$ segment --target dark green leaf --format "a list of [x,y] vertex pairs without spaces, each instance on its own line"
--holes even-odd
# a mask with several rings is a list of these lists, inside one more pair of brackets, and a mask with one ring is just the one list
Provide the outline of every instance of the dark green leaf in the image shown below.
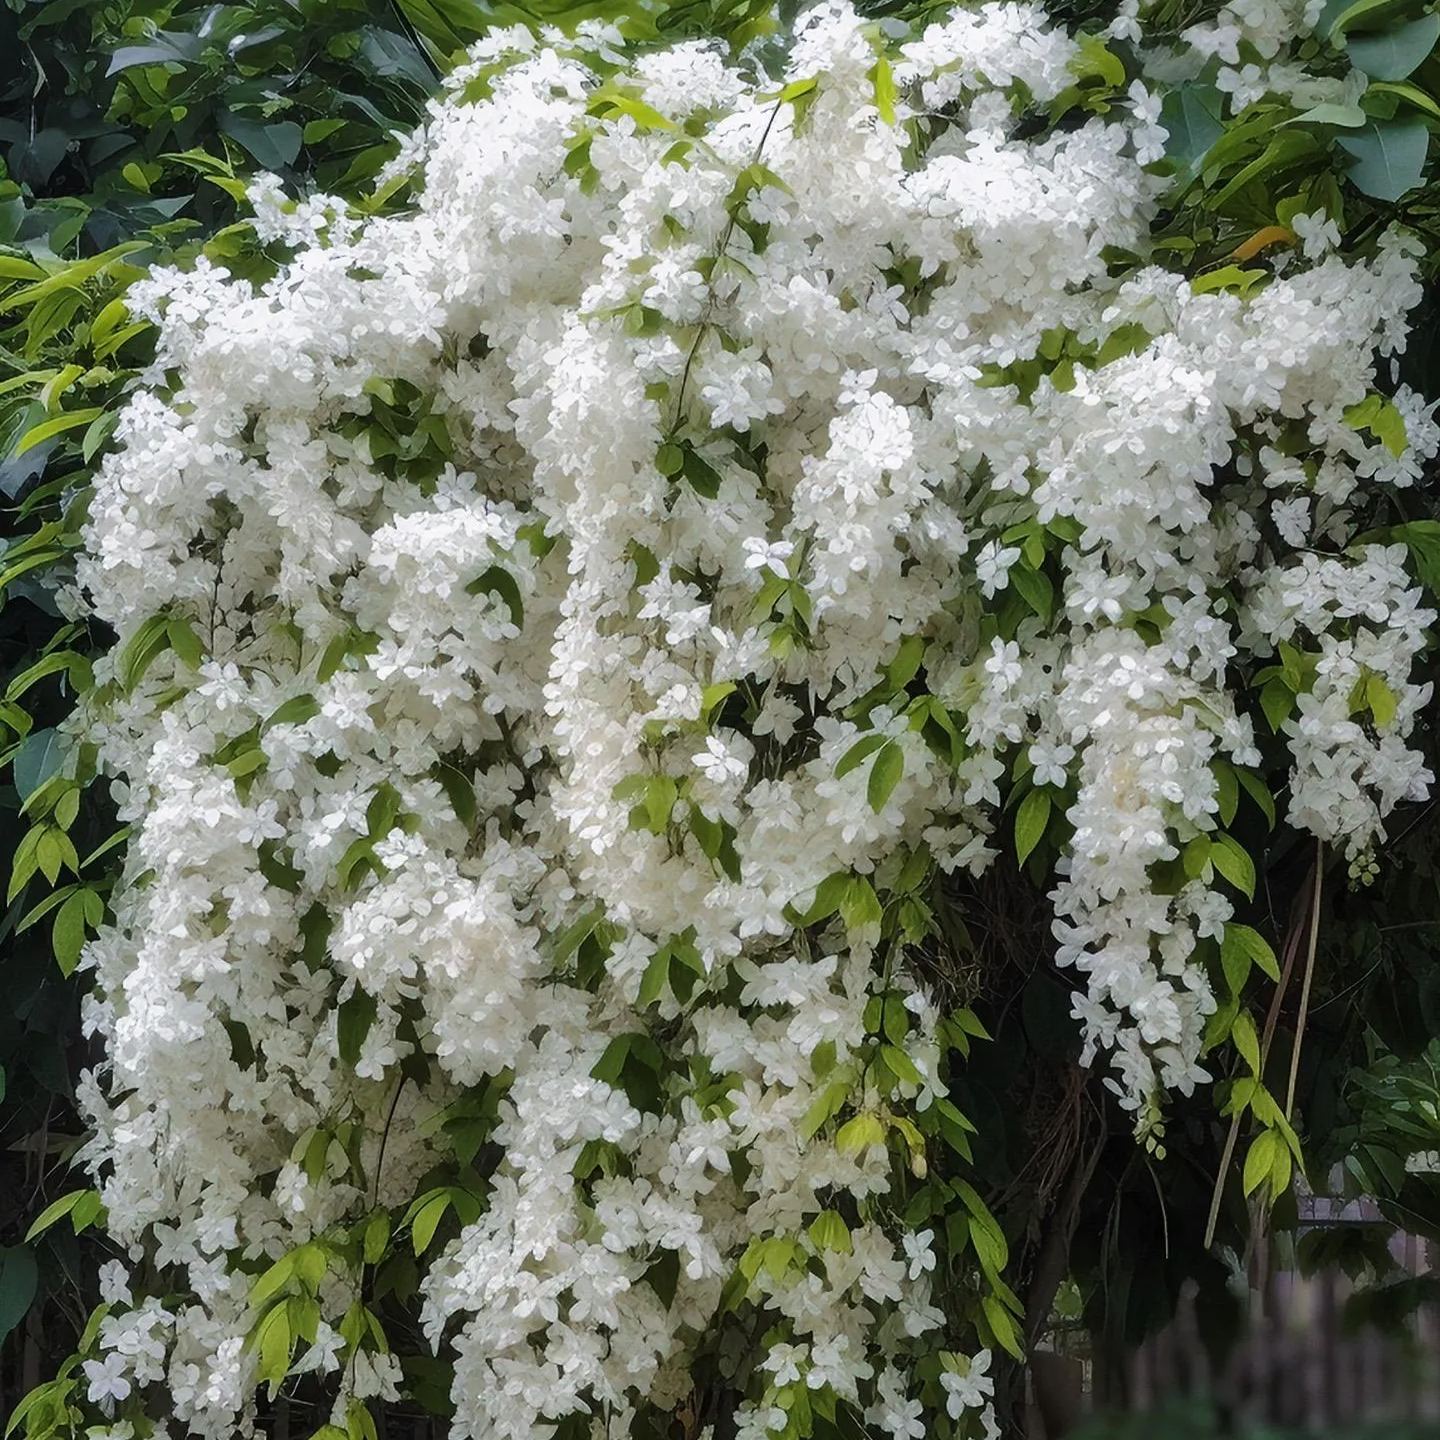
[[1371,122],[1358,134],[1337,136],[1337,144],[1354,158],[1347,172],[1351,180],[1361,192],[1375,199],[1395,202],[1420,183],[1426,162],[1429,136],[1425,123],[1417,120]]

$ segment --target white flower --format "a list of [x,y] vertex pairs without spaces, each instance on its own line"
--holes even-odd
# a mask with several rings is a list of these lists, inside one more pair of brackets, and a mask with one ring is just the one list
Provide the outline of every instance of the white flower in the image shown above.
[[724,785],[743,780],[748,772],[748,762],[732,743],[728,745],[716,735],[706,736],[705,749],[691,756],[692,764],[716,785]]
[[112,1351],[99,1360],[88,1360],[83,1362],[82,1369],[88,1382],[87,1399],[91,1402],[108,1408],[111,1403],[127,1399],[132,1387],[128,1376],[129,1366],[125,1357]]
[[745,554],[745,566],[746,570],[767,569],[773,570],[780,577],[788,578],[787,561],[795,549],[792,541],[768,541],[761,537],[746,537],[742,543]]
[[914,1281],[935,1268],[935,1256],[932,1247],[935,1232],[928,1228],[918,1232],[906,1232],[902,1237],[902,1242],[909,1265],[909,1278]]
[[1292,217],[1290,227],[1302,243],[1302,250],[1307,259],[1318,260],[1341,243],[1341,236],[1338,226],[1322,211],[1311,214],[1301,213]]
[[1271,507],[1271,517],[1283,540],[1292,545],[1299,546],[1309,542],[1310,520],[1310,502],[1308,497],[1300,496],[1291,499],[1275,501]]
[[999,541],[992,540],[982,547],[975,558],[975,571],[983,594],[987,597],[992,596],[1007,583],[1009,570],[1022,554],[1019,547],[1001,545]]
[[1075,747],[1063,743],[1051,745],[1035,742],[1030,745],[1028,755],[1034,768],[1034,784],[1039,785],[1050,785],[1063,788],[1069,780],[1067,767],[1075,756]]
[[808,1353],[808,1346],[782,1343],[772,1346],[763,1364],[763,1368],[770,1371],[773,1376],[773,1383],[777,1388],[799,1381],[801,1373],[799,1365],[805,1361]]
[[110,1305],[131,1304],[132,1299],[127,1268],[120,1260],[106,1261],[100,1266],[98,1274],[100,1298],[103,1302]]
[[960,1368],[942,1370],[940,1380],[946,1394],[946,1410],[950,1418],[959,1420],[967,1410],[978,1409],[986,1405],[993,1396],[994,1390],[993,1380],[987,1373],[992,1353],[985,1348],[967,1360],[963,1357],[951,1357],[950,1363]]

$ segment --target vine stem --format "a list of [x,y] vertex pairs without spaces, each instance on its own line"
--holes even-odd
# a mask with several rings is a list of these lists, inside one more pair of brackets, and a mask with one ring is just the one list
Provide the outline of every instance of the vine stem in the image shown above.
[[[1317,929],[1321,852],[1317,849],[1316,861],[1309,878],[1311,905],[1308,926],[1300,916],[1292,924],[1286,939],[1281,977],[1270,1005],[1260,1043],[1260,1069],[1263,1073],[1281,1008],[1299,953],[1301,941],[1307,930]],[[1232,1162],[1243,1114],[1237,1110],[1231,1120],[1212,1192],[1202,1249],[1209,1250],[1213,1244],[1223,1197],[1225,1181]],[[1311,939],[1312,954],[1315,941]]]
[[1287,1121],[1291,1118],[1297,1085],[1302,1044],[1307,1022],[1318,940],[1323,871],[1323,842],[1317,839],[1307,952],[1296,1030],[1290,1061],[1284,1114]]
[[[684,418],[684,400],[692,368],[700,346],[710,327],[710,316],[716,304],[715,274],[724,259],[737,224],[738,210],[730,214],[717,249],[714,266],[707,284],[706,298],[697,332],[687,354],[677,391],[674,418],[669,434],[678,433]],[[758,163],[784,101],[777,101],[767,120],[750,163]]]

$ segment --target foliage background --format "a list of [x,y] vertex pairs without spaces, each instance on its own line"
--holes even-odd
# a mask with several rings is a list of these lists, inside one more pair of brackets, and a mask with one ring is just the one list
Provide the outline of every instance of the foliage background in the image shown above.
[[[10,876],[0,944],[0,1410],[54,1369],[86,1324],[98,1247],[84,1211],[28,1240],[33,1217],[72,1186],[65,1170],[82,1133],[73,1106],[73,1077],[95,1058],[80,1028],[81,977],[70,975],[83,937],[102,911],[116,839],[102,789],[59,774],[53,732],[109,638],[68,620],[60,603],[86,472],[104,445],[132,375],[150,359],[151,335],[124,313],[123,290],[147,265],[210,258],[258,274],[268,263],[241,218],[244,176],[271,169],[293,193],[315,188],[397,206],[404,193],[369,195],[370,183],[462,47],[495,22],[615,18],[638,42],[714,34],[740,46],[778,28],[794,10],[761,0],[515,5],[463,0],[259,0],[246,4],[167,0],[3,0],[0,28],[0,746],[7,768],[0,792],[0,872]],[[1082,1312],[1103,1367],[1165,1322],[1184,1283],[1198,1284],[1207,1337],[1218,1351],[1234,1333],[1259,1214],[1224,1165],[1226,1130],[1209,1095],[1176,1108],[1163,1164],[1137,1147],[1095,1078],[1079,1068],[1067,979],[1049,964],[1042,875],[1015,865],[977,885],[951,885],[932,897],[946,936],[929,960],[932,981],[981,1013],[995,1040],[975,1047],[958,1102],[979,1124],[974,1168],[1011,1241],[1011,1275],[1037,1339],[1058,1300]],[[1440,394],[1440,188],[1429,180],[1433,129],[1440,127],[1440,19],[1420,4],[1331,1],[1314,44],[1316,68],[1370,67],[1371,91],[1355,114],[1301,117],[1263,100],[1226,126],[1203,86],[1167,101],[1177,185],[1156,230],[1175,263],[1194,275],[1238,263],[1264,269],[1289,206],[1328,208],[1356,250],[1397,217],[1432,241],[1428,292],[1403,376],[1427,394]],[[1440,1238],[1440,1184],[1404,1171],[1406,1154],[1440,1148],[1439,810],[1429,804],[1399,818],[1381,881],[1357,893],[1334,868],[1324,873],[1316,986],[1306,1014],[1292,997],[1275,1003],[1272,1066],[1282,1079],[1303,1026],[1298,1093],[1314,1183],[1338,1169],[1409,1231]],[[1279,941],[1291,928],[1314,861],[1309,842],[1275,839],[1259,809],[1245,814],[1245,840],[1267,880],[1251,922]],[[1351,1265],[1369,1283],[1376,1314],[1394,1277],[1373,1243],[1343,1235],[1300,1260]],[[1159,0],[1151,22],[1177,30],[1219,7],[1197,0]],[[891,24],[917,24],[938,5],[886,0],[862,8]],[[1373,135],[1406,139],[1400,162],[1378,175],[1364,144]],[[1091,0],[1053,0],[1068,24],[1105,21],[1114,7]],[[1436,524],[1431,493],[1385,521]],[[1217,1175],[1222,1179],[1216,1246],[1203,1244]],[[1283,1200],[1267,1223],[1283,1238],[1295,1215]],[[1440,575],[1440,524],[1426,563]],[[1386,1314],[1423,1298],[1412,1286]]]

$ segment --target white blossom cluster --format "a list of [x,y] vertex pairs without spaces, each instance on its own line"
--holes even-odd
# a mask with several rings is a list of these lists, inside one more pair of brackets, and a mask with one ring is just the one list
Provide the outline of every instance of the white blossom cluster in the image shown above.
[[[282,263],[251,280],[205,263],[144,282],[134,303],[160,321],[159,354],[97,479],[80,579],[91,610],[120,636],[86,721],[132,833],[113,923],[87,949],[107,1067],[86,1086],[109,1229],[150,1281],[116,1274],[89,1398],[200,1436],[249,1433],[259,1369],[251,1286],[269,1263],[427,1193],[469,1123],[484,1184],[420,1268],[423,1335],[455,1356],[453,1435],[542,1440],[575,1415],[616,1437],[647,1407],[683,1411],[701,1351],[739,1395],[742,1438],[803,1434],[808,1407],[843,1405],[895,1440],[994,1433],[985,1355],[956,1354],[943,1308],[968,1264],[901,1219],[946,1097],[943,1016],[905,964],[929,914],[896,870],[982,871],[998,855],[1018,792],[1047,796],[1059,961],[1083,977],[1074,1005],[1090,1053],[1109,1052],[1121,1101],[1135,1110],[1197,1082],[1212,993],[1197,947],[1222,935],[1233,905],[1210,866],[1171,886],[1156,879],[1192,839],[1222,829],[1220,769],[1261,764],[1246,674],[1282,642],[1318,652],[1283,734],[1294,759],[1290,821],[1363,850],[1429,778],[1405,740],[1428,691],[1410,678],[1428,614],[1394,548],[1348,550],[1351,506],[1368,487],[1410,484],[1438,441],[1426,408],[1399,396],[1409,443],[1398,457],[1345,418],[1375,391],[1375,352],[1396,349],[1418,292],[1406,240],[1388,235],[1368,262],[1298,256],[1248,298],[1112,255],[1144,255],[1162,179],[1152,96],[1140,85],[1104,115],[1021,139],[1016,113],[1071,86],[1079,43],[1024,2],[961,10],[879,65],[878,36],[840,0],[827,0],[799,24],[784,76],[757,77],[700,43],[620,63],[614,35],[501,32],[479,45],[393,171],[417,176],[412,210],[373,217],[259,188],[256,227]],[[328,1376],[338,1403],[397,1394],[399,1362],[343,1322],[368,1282],[332,1245],[295,1370]],[[1355,714],[1354,683],[1373,675],[1393,702]]]

